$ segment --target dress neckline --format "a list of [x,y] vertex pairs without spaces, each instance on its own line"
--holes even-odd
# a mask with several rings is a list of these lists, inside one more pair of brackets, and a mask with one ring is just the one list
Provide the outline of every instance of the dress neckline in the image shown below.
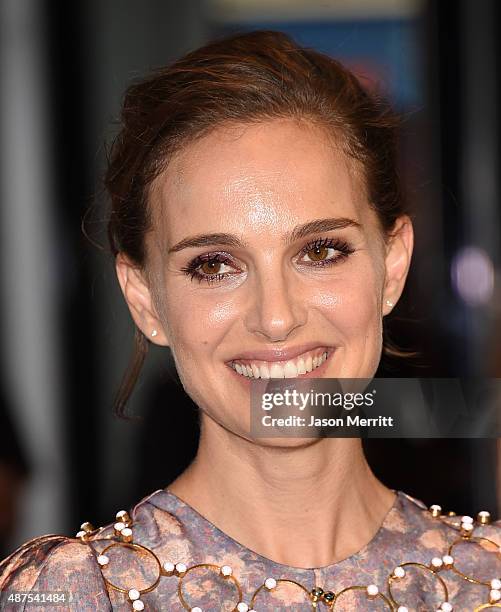
[[[288,570],[296,573],[318,571],[327,571],[331,569],[339,569],[342,565],[355,562],[362,557],[367,557],[373,549],[377,550],[380,541],[392,521],[396,513],[401,513],[406,496],[402,491],[391,489],[395,495],[393,503],[387,511],[377,529],[369,541],[358,550],[350,555],[333,563],[323,566],[307,568],[286,565],[266,557],[244,545],[223,531],[198,511],[167,488],[156,491],[145,500],[160,509],[175,514],[177,510],[182,509],[191,523],[197,523],[202,527],[204,532],[210,531],[218,535],[221,539],[231,543],[236,550],[252,556],[258,561],[264,562],[269,566],[280,568],[281,571]],[[186,517],[183,517],[183,522],[186,522]]]

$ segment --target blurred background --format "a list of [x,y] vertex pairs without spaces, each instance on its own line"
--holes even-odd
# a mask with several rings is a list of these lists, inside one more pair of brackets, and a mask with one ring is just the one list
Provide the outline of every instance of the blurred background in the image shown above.
[[[499,121],[499,4],[492,0],[459,0],[453,7],[438,0],[153,0],[75,0],[71,3],[45,0],[3,0],[0,4],[0,311],[0,558],[29,537],[50,532],[73,534],[84,519],[100,525],[111,521],[116,511],[171,482],[193,457],[197,443],[197,413],[178,382],[168,351],[152,347],[128,410],[143,421],[122,421],[113,416],[112,403],[132,350],[133,326],[116,280],[111,256],[85,238],[81,226],[87,211],[87,230],[94,241],[105,245],[106,202],[100,183],[105,161],[105,145],[113,137],[123,91],[132,80],[221,34],[252,29],[278,29],[293,35],[300,43],[328,53],[350,66],[367,85],[384,90],[404,119],[400,149],[402,177],[415,220],[417,250],[405,295],[392,315],[391,330],[399,346],[420,352],[417,358],[401,362],[384,359],[378,373],[383,376],[501,376]],[[471,513],[484,509],[499,514],[497,440],[368,440],[365,448],[374,470],[387,485],[459,513]]]

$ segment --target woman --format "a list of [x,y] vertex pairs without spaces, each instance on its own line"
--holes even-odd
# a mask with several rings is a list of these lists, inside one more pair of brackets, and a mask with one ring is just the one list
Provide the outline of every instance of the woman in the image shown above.
[[[122,128],[113,149],[106,181],[113,205],[108,229],[119,282],[136,326],[135,356],[117,403],[121,411],[134,385],[149,341],[171,349],[183,387],[200,408],[201,435],[197,457],[180,478],[138,503],[130,513],[119,512],[115,523],[97,530],[85,523],[76,537],[46,536],[26,544],[2,563],[4,598],[13,591],[65,591],[73,598],[60,609],[91,610],[299,610],[324,609],[473,610],[501,599],[497,552],[499,529],[484,512],[474,519],[444,515],[438,506],[429,509],[403,493],[390,490],[375,478],[363,455],[359,439],[307,438],[253,438],[249,433],[249,378],[372,378],[377,368],[383,345],[383,321],[403,292],[413,247],[412,223],[403,210],[395,165],[395,120],[385,105],[363,89],[353,75],[327,56],[299,47],[285,35],[274,32],[253,32],[206,45],[129,89],[124,102]],[[5,609],[19,609],[9,600]]]

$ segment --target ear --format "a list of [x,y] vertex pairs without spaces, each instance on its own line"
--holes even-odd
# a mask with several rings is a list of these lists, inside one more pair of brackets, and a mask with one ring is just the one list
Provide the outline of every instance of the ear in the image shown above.
[[[151,292],[142,270],[121,253],[116,256],[115,265],[116,271],[119,282],[121,288],[135,324],[143,333],[148,340],[162,346],[168,346],[166,335],[153,303]],[[156,335],[152,336],[153,329],[157,331]]]
[[[396,219],[394,227],[386,241],[385,280],[383,295],[383,303],[382,307],[384,316],[389,314],[402,294],[409,269],[414,245],[414,234],[411,218],[405,214]],[[392,305],[388,304],[389,301]]]

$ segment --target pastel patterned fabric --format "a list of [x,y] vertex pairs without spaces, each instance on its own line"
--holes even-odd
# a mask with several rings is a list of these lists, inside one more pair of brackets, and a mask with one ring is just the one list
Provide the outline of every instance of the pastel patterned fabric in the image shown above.
[[[397,610],[398,606],[420,611],[441,609],[444,601],[444,584],[448,593],[448,601],[443,610],[470,611],[478,609],[495,596],[496,581],[501,575],[501,523],[475,524],[472,534],[466,537],[460,533],[461,516],[434,516],[422,503],[400,491],[396,492],[395,501],[372,540],[357,553],[326,567],[305,569],[286,566],[263,557],[235,541],[168,490],[159,490],[142,500],[129,512],[132,522],[133,542],[146,549],[116,545],[105,551],[109,562],[102,567],[97,560],[102,551],[112,543],[120,541],[112,523],[80,539],[50,534],[27,542],[0,564],[0,588],[2,592],[2,610],[20,611],[75,610],[81,611],[133,610],[133,602],[127,594],[130,589],[145,590],[157,580],[159,569],[151,550],[161,563],[183,563],[188,567],[198,564],[228,565],[241,588],[243,603],[250,605],[252,597],[267,578],[292,580],[304,586],[305,590],[290,582],[278,582],[275,589],[262,588],[255,598],[253,607],[257,612],[306,611],[315,609],[308,592],[317,587],[336,594],[348,587],[357,585],[365,588],[347,591],[336,600],[333,610]],[[141,595],[136,609],[176,611],[191,609],[214,612],[235,610],[239,599],[234,581],[225,578],[212,568],[198,568],[185,574],[182,580],[183,606],[178,595],[179,575],[162,575],[154,589]],[[390,608],[382,597],[369,597],[366,590],[367,585],[374,585],[388,598],[388,577],[403,563],[413,562],[429,567],[432,559],[444,559],[452,542],[458,542],[451,553],[454,569],[443,566],[438,572],[415,565],[404,565],[405,576],[391,581],[391,594],[397,604]],[[72,602],[52,607],[9,603],[5,596],[15,592],[67,591]],[[321,611],[332,609],[321,597],[315,605]],[[124,591],[108,588],[105,578]],[[477,584],[460,575],[458,571],[483,583]]]

